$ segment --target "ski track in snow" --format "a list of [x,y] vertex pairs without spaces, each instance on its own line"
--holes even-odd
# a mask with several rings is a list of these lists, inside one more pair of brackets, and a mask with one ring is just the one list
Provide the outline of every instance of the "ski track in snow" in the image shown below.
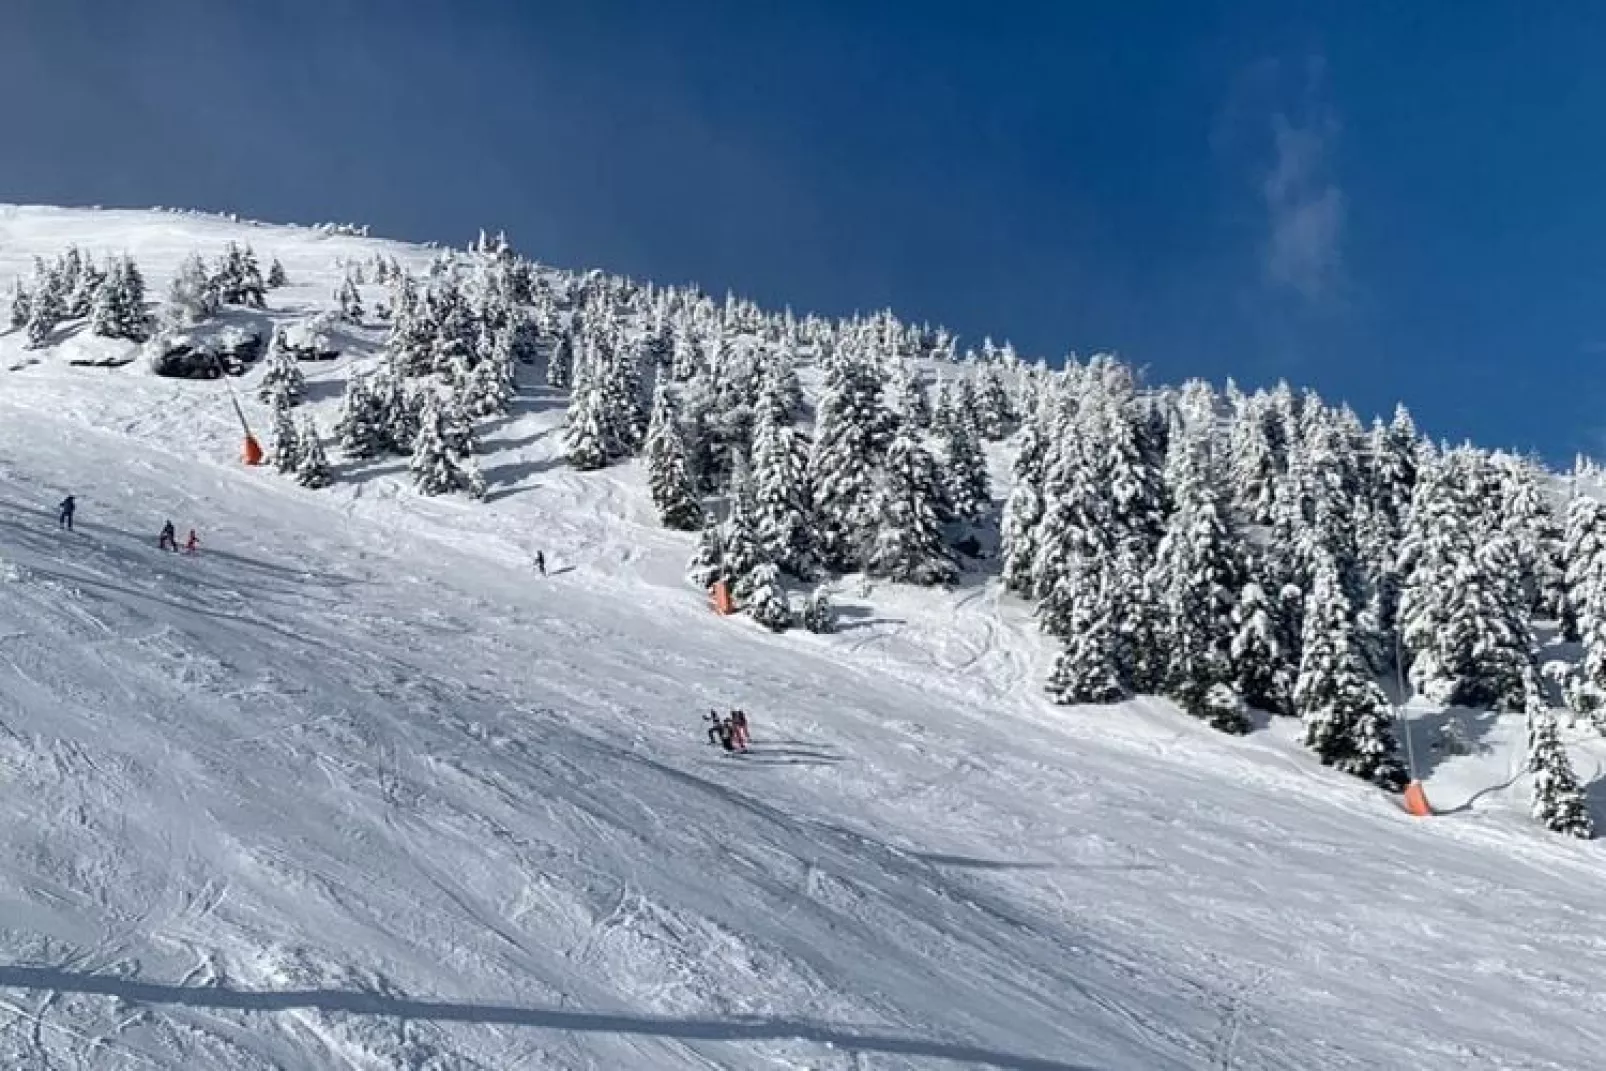
[[[953,595],[842,581],[843,632],[773,636],[740,619],[717,619],[679,577],[692,540],[654,527],[634,465],[582,476],[555,463],[561,409],[546,390],[526,390],[519,415],[488,428],[490,504],[412,497],[393,462],[357,466],[325,493],[231,464],[238,435],[221,386],[67,365],[52,354],[0,378],[0,912],[0,1065],[23,1068],[927,1068],[1075,1069],[1586,1068],[1606,1046],[1606,925],[1592,909],[1605,871],[1601,846],[1550,839],[1527,825],[1519,788],[1485,795],[1466,812],[1425,823],[1301,754],[1284,726],[1230,741],[1149,700],[1107,709],[1054,709],[1038,696],[1047,655],[1024,606],[973,578]],[[0,208],[0,282],[68,243],[138,256],[155,294],[183,254],[238,237],[283,260],[297,286],[272,299],[312,307],[333,288],[335,259],[383,248],[417,267],[428,254],[409,247],[196,217]],[[754,713],[754,752],[730,758],[704,745],[697,718],[714,704]],[[1501,762],[1445,762],[1429,793],[1467,799],[1510,776]],[[158,552],[153,535],[165,517],[202,535],[196,557]],[[50,507],[69,489],[80,497],[79,531],[59,534]],[[16,334],[0,336],[0,365],[24,357]]]

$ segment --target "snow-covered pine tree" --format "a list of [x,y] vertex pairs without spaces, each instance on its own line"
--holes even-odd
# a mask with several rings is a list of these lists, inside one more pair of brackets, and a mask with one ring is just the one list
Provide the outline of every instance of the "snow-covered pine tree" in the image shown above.
[[11,329],[18,330],[25,328],[31,317],[32,294],[19,277],[13,280],[12,295],[8,313],[8,323]]
[[70,245],[56,261],[55,272],[59,282],[63,319],[76,319],[88,314],[87,304],[79,305],[81,281],[84,260],[83,255],[76,246]]
[[1525,708],[1528,740],[1528,769],[1533,775],[1532,812],[1536,820],[1548,830],[1582,839],[1593,837],[1593,825],[1586,799],[1559,733],[1555,717],[1544,697],[1543,689],[1535,675],[1531,675],[1526,690]]
[[646,460],[650,492],[662,523],[671,530],[694,531],[702,526],[704,513],[687,461],[685,445],[680,432],[668,381],[664,379],[657,384],[647,435]]
[[888,415],[881,402],[876,371],[851,356],[837,356],[827,370],[810,463],[811,492],[820,554],[827,566],[846,571],[862,564],[876,531],[875,502],[875,474],[886,452]]
[[472,454],[466,454],[460,449],[461,429],[455,426],[447,404],[436,391],[428,391],[425,395],[409,468],[419,493],[432,496],[460,490],[477,499],[484,497],[486,490],[483,477]]
[[1557,567],[1559,553],[1560,529],[1541,487],[1543,475],[1532,463],[1512,455],[1501,453],[1492,459],[1499,482],[1498,518],[1501,529],[1512,542],[1518,571],[1517,582],[1529,610],[1537,614],[1558,609],[1556,595],[1562,584]]
[[912,361],[902,361],[896,367],[895,380],[899,414],[906,425],[918,429],[928,428],[932,420],[932,411],[927,389],[918,369]]
[[1568,504],[1565,517],[1562,554],[1566,598],[1560,620],[1563,637],[1576,642],[1591,627],[1585,616],[1594,612],[1587,603],[1594,573],[1606,568],[1606,513],[1595,499],[1575,493]]
[[1030,413],[1023,427],[1012,467],[1012,482],[1001,520],[1002,558],[1002,578],[1007,590],[1024,595],[1031,593],[1037,548],[1035,536],[1044,511],[1042,490],[1047,452],[1047,411]]
[[331,467],[315,424],[310,417],[305,417],[301,423],[297,436],[297,451],[299,455],[294,477],[301,486],[316,489],[328,486],[332,480]]
[[1270,432],[1265,395],[1258,393],[1244,399],[1235,411],[1229,433],[1229,471],[1234,506],[1245,522],[1256,525],[1271,525],[1273,517],[1274,491],[1282,463]]
[[1300,668],[1292,699],[1304,726],[1304,742],[1324,764],[1373,782],[1394,792],[1403,789],[1407,775],[1396,754],[1390,705],[1362,659],[1355,640],[1352,609],[1344,591],[1336,564],[1324,555],[1317,564],[1306,604]]
[[1401,404],[1388,425],[1376,424],[1370,435],[1369,470],[1373,501],[1388,519],[1395,531],[1403,531],[1419,472],[1419,453],[1420,437],[1408,410]]
[[1044,603],[1044,610],[1055,618],[1042,624],[1044,631],[1061,638],[1062,645],[1046,682],[1046,689],[1053,701],[1062,704],[1098,704],[1118,701],[1125,696],[1118,663],[1118,648],[1111,609],[1116,595],[1111,589],[1107,565],[1076,558],[1058,581],[1056,596]]
[[601,379],[602,409],[609,457],[630,456],[640,452],[648,420],[641,399],[642,381],[639,343],[613,336],[606,345],[600,346],[595,359]]
[[732,490],[729,512],[721,530],[722,567],[730,585],[731,594],[744,611],[757,585],[767,578],[759,572],[761,565],[773,565],[759,542],[752,521],[748,488],[739,480]]
[[149,319],[145,309],[145,290],[143,277],[134,261],[125,255],[110,261],[105,280],[97,292],[91,311],[91,329],[97,336],[143,342],[149,335]]
[[61,274],[56,269],[49,269],[41,276],[37,276],[31,295],[26,330],[29,348],[40,348],[45,344],[56,327],[63,320],[66,310]]
[[752,461],[754,521],[758,539],[780,569],[798,579],[810,579],[818,570],[809,499],[808,453],[801,435],[782,415],[782,409],[767,385],[762,393],[753,438]]
[[1011,432],[1018,418],[1012,397],[1005,383],[1001,364],[988,364],[981,369],[976,389],[979,429],[983,438],[989,441],[1001,441]]
[[804,608],[801,620],[802,625],[807,631],[817,634],[828,634],[836,631],[836,619],[835,610],[826,587],[821,585],[812,592]]
[[259,386],[258,397],[264,402],[282,396],[289,407],[300,404],[305,395],[306,385],[305,377],[296,358],[284,343],[284,338],[276,329],[271,338],[263,376]]
[[354,374],[347,380],[334,432],[341,451],[345,456],[355,459],[370,459],[381,455],[387,448],[384,406],[373,390],[368,377]]
[[718,580],[730,581],[724,563],[724,543],[721,525],[710,518],[705,524],[701,532],[696,551],[688,564],[687,575],[689,580],[699,588],[706,591],[712,588]]
[[608,464],[607,423],[601,386],[596,379],[597,372],[592,361],[583,361],[575,368],[576,378],[570,396],[563,436],[566,457],[572,467],[583,471],[599,469]]
[[271,260],[266,282],[267,287],[276,289],[288,285],[289,281],[284,267],[276,257]]
[[75,286],[67,298],[67,311],[69,318],[82,318],[90,315],[99,294],[107,279],[107,272],[97,267],[91,259],[84,257],[79,267]]
[[1276,605],[1261,585],[1251,579],[1241,590],[1232,615],[1236,628],[1231,647],[1237,690],[1249,706],[1269,713],[1292,714],[1292,674],[1287,651],[1283,647],[1279,633]]
[[574,380],[575,352],[575,343],[572,334],[566,331],[560,331],[556,336],[549,354],[545,381],[550,388],[562,389],[570,387]]
[[957,568],[944,542],[937,506],[941,492],[935,463],[906,427],[895,435],[888,450],[877,496],[880,527],[868,564],[870,571],[897,581],[929,585],[950,583],[957,577]]
[[360,294],[353,280],[348,275],[335,291],[334,298],[339,308],[341,317],[351,323],[361,325],[366,314]]
[[198,254],[191,253],[182,263],[170,286],[168,297],[167,318],[177,326],[191,326],[201,323],[217,314],[221,304],[215,280]]
[[775,632],[784,631],[796,622],[780,580],[779,570],[772,561],[763,561],[749,574],[743,608],[752,619],[764,627]]
[[941,498],[954,518],[962,521],[973,522],[985,517],[991,508],[991,491],[986,459],[979,439],[967,421],[957,419],[950,422],[940,436],[943,460],[941,472]]
[[1532,639],[1518,589],[1509,581],[1518,571],[1509,538],[1481,522],[1467,490],[1479,462],[1469,449],[1453,450],[1424,471],[1414,496],[1400,555],[1404,584],[1400,599],[1401,641],[1410,659],[1411,678],[1416,687],[1434,701],[1448,704],[1520,710],[1523,703],[1522,674],[1532,655]]
[[274,427],[272,458],[275,470],[286,475],[295,472],[300,462],[300,439],[288,399],[281,395],[272,396]]
[[1159,600],[1162,634],[1160,641],[1169,653],[1164,690],[1186,710],[1223,732],[1246,733],[1250,726],[1240,707],[1229,709],[1211,690],[1233,682],[1231,647],[1234,631],[1232,614],[1243,573],[1237,538],[1226,512],[1220,481],[1202,432],[1184,429],[1172,449],[1183,453],[1173,468],[1176,482],[1171,491],[1177,507],[1158,549],[1150,583]]
[[507,414],[516,391],[511,379],[512,366],[510,353],[505,359],[494,351],[489,359],[480,361],[474,365],[462,387],[462,403],[470,416],[482,418]]
[[954,390],[951,380],[939,374],[936,382],[928,427],[933,436],[942,436],[956,421]]

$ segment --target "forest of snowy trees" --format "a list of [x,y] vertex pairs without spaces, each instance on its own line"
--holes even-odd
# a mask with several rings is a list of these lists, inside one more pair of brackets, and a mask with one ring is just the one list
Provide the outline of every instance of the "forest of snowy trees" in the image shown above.
[[[1606,507],[1583,495],[1558,508],[1546,472],[1517,455],[1430,442],[1403,408],[1367,427],[1353,411],[1283,385],[1250,393],[1193,380],[1177,388],[1146,386],[1130,367],[1106,356],[1051,367],[988,341],[962,352],[954,335],[883,314],[839,320],[764,312],[750,302],[604,276],[543,270],[485,235],[466,251],[442,251],[422,277],[381,256],[347,269],[333,302],[348,323],[383,322],[384,358],[350,375],[330,439],[345,459],[403,456],[419,493],[483,496],[478,424],[509,412],[521,380],[568,392],[563,454],[578,471],[637,461],[663,526],[696,535],[688,577],[703,590],[722,581],[738,609],[768,629],[834,627],[827,583],[847,573],[916,585],[956,585],[990,575],[1030,606],[1055,652],[1044,686],[1056,703],[1093,704],[1158,693],[1221,733],[1247,733],[1254,713],[1299,719],[1304,743],[1322,763],[1397,792],[1409,776],[1395,734],[1394,705],[1381,683],[1399,677],[1432,702],[1525,714],[1538,820],[1559,833],[1591,835],[1582,790],[1559,740],[1552,694],[1606,732]],[[138,340],[150,329],[138,268],[125,256],[95,269],[73,249],[15,294],[10,321],[39,345],[65,317],[90,315],[97,333]],[[277,333],[266,354],[258,395],[274,409],[273,465],[310,488],[333,480],[320,430],[294,414],[306,391],[297,356]],[[277,262],[264,280],[249,249],[230,247],[211,270],[196,257],[174,279],[164,319],[193,324],[226,303],[262,308],[264,291],[286,280]],[[1560,673],[1541,663],[1542,639],[1578,643],[1583,658]],[[388,288],[370,315],[359,286]]]

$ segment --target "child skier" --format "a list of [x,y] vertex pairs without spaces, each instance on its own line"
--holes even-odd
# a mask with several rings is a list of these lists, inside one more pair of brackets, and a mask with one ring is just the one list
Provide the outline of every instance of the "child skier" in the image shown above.
[[70,531],[74,529],[75,497],[69,494],[59,505],[58,525]]
[[198,538],[195,530],[191,528],[188,533],[187,540],[185,546],[185,553],[193,555],[198,549]]
[[159,536],[159,549],[177,552],[178,548],[176,543],[175,530],[173,523],[169,520],[165,522]]
[[739,750],[746,751],[749,743],[747,714],[738,708],[732,712],[729,719],[734,743]]

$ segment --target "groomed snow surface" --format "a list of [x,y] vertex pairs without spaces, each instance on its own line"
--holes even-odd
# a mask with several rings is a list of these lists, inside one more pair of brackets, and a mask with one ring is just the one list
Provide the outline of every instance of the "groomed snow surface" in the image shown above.
[[[1438,819],[1410,819],[1392,798],[1314,764],[1282,722],[1242,739],[1223,738],[1159,701],[1060,709],[1039,698],[1046,657],[1024,607],[981,576],[950,594],[844,582],[842,633],[771,636],[744,619],[719,619],[680,577],[692,540],[656,528],[635,465],[578,475],[557,457],[562,398],[526,387],[514,417],[486,427],[488,503],[416,497],[400,460],[339,467],[336,487],[318,492],[235,462],[239,438],[223,386],[67,363],[105,341],[76,336],[34,355],[15,331],[1,337],[0,496],[0,1066],[20,1068],[698,1068],[875,1069],[1591,1069],[1606,1051],[1606,848],[1543,834],[1527,818],[1518,721],[1423,710],[1422,725],[1462,716],[1484,750],[1448,760],[1422,748]],[[182,255],[239,240],[283,261],[295,286],[269,294],[274,317],[328,304],[340,259],[383,249],[418,267],[427,250],[173,214],[0,208],[0,285],[67,246],[136,256],[156,298]],[[704,743],[698,718],[713,705],[751,712],[755,751],[731,758]],[[314,410],[327,429],[348,366],[308,366]],[[159,552],[154,536],[165,518],[202,540],[195,557]],[[1581,776],[1598,780],[1604,753],[1578,729],[1568,733]],[[52,508],[69,491],[79,496],[78,531],[58,532]]]

